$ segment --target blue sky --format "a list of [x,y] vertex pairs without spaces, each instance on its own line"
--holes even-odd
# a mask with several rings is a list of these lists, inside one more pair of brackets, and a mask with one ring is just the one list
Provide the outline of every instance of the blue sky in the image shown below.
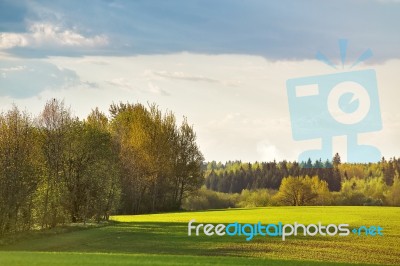
[[351,38],[354,43],[353,49],[359,52],[368,46],[376,53],[375,60],[383,60],[400,57],[398,46],[400,42],[399,23],[400,6],[398,1],[381,1],[375,0],[359,1],[287,1],[242,1],[234,0],[144,1],[4,1],[0,1],[0,32],[29,33],[29,24],[38,21],[46,21],[67,29],[77,28],[83,36],[107,36],[110,41],[107,45],[93,49],[46,47],[26,48],[16,47],[8,52],[24,56],[70,55],[106,54],[119,55],[173,53],[184,51],[188,52],[217,54],[226,53],[260,55],[270,59],[309,59],[314,57],[315,51],[323,48],[328,53],[336,52],[335,41],[340,38]]
[[64,99],[80,117],[85,117],[95,105],[105,112],[112,101],[157,102],[162,108],[174,111],[178,117],[186,116],[193,123],[198,134],[199,143],[207,160],[221,160],[240,159],[248,161],[282,159],[294,160],[305,147],[320,144],[294,142],[292,137],[285,84],[288,79],[295,77],[329,74],[337,71],[315,60],[316,52],[322,52],[336,64],[340,62],[338,39],[349,39],[346,66],[350,65],[367,49],[373,50],[373,57],[358,66],[354,70],[374,68],[377,72],[383,123],[383,131],[359,138],[376,143],[387,157],[399,155],[400,145],[396,138],[400,132],[400,119],[396,101],[398,97],[400,57],[400,1],[392,0],[312,1],[244,1],[232,0],[176,1],[22,1],[0,0],[0,110],[7,110],[13,103],[37,115],[47,99],[54,97]]

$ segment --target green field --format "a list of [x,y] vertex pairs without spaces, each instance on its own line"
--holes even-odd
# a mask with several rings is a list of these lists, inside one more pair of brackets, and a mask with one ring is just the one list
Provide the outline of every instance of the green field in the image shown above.
[[[269,208],[239,209],[129,216],[112,216],[113,222],[108,225],[87,229],[77,229],[54,233],[49,232],[30,235],[15,243],[0,246],[0,265],[168,265],[347,265],[355,263],[361,264],[400,265],[400,208],[386,207],[273,207]],[[196,223],[228,223],[232,222],[247,223],[255,223],[259,221],[263,223],[292,223],[297,222],[305,224],[314,223],[330,224],[349,223],[351,228],[363,225],[378,225],[383,227],[384,236],[360,236],[351,234],[345,237],[336,236],[314,237],[306,236],[288,237],[285,242],[278,237],[268,237],[256,236],[252,241],[246,241],[244,236],[187,236],[187,222],[192,219],[196,219]]]

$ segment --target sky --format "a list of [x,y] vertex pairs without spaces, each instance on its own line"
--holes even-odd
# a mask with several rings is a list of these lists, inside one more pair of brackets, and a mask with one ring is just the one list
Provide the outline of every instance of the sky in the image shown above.
[[[35,115],[39,114],[47,100],[54,98],[63,99],[76,115],[83,119],[95,106],[106,113],[111,102],[156,103],[164,110],[172,110],[180,121],[185,115],[196,131],[199,145],[207,161],[241,160],[246,161],[297,160],[300,152],[321,146],[321,139],[294,140],[286,82],[291,79],[373,69],[376,74],[382,128],[373,132],[356,133],[359,143],[376,146],[385,157],[400,156],[400,114],[398,105],[400,78],[400,1],[393,0],[307,1],[241,1],[237,0],[171,1],[156,0],[142,1],[16,1],[0,0],[0,111],[7,111],[13,104]],[[333,138],[333,152],[339,152],[346,161],[346,135]],[[366,51],[371,51],[370,56],[355,66],[351,66]],[[323,54],[335,68],[317,59],[316,54]],[[347,49],[340,51],[339,40],[347,39]]]

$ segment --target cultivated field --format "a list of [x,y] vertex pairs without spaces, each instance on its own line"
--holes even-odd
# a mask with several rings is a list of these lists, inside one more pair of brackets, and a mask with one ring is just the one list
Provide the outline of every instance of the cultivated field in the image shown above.
[[[113,222],[106,226],[84,229],[63,230],[30,235],[13,244],[0,246],[0,265],[174,265],[346,265],[354,263],[363,264],[400,265],[400,208],[386,207],[273,207],[269,208],[237,209],[130,216],[112,216]],[[229,223],[233,222],[246,223],[292,223],[296,222],[306,224],[314,223],[333,224],[350,223],[350,228],[373,225],[382,227],[384,236],[359,236],[352,233],[348,236],[288,237],[285,242],[279,237],[256,236],[250,241],[246,241],[244,236],[191,236],[187,236],[187,222],[192,219],[196,219],[196,223]]]

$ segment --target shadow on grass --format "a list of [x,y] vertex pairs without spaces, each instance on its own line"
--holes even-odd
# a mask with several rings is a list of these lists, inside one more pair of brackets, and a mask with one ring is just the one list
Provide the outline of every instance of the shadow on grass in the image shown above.
[[27,233],[12,237],[12,241],[6,242],[0,246],[0,250],[13,251],[22,251],[83,252],[122,253],[147,254],[175,254],[210,255],[210,250],[212,254],[212,245],[218,242],[224,242],[216,237],[212,238],[205,236],[194,237],[192,238],[187,235],[187,223],[145,222],[123,222],[111,221],[107,226],[87,227],[61,227],[54,229]]
[[113,222],[106,221],[108,222],[94,223],[74,223],[56,226],[57,227],[51,228],[39,229],[14,233],[7,234],[0,237],[0,251],[1,247],[10,245],[18,243],[23,241],[43,238],[51,236],[84,230],[93,229],[109,225]]
[[[256,236],[252,241],[245,241],[246,236],[206,236],[202,231],[198,237],[192,230],[192,236],[188,236],[187,223],[175,222],[125,222],[111,221],[108,225],[96,227],[70,229],[64,232],[59,232],[52,234],[48,232],[40,232],[8,245],[0,246],[0,250],[7,251],[28,251],[98,253],[110,253],[148,255],[176,255],[209,256],[250,257],[284,259],[317,260],[351,262],[372,262],[382,255],[386,256],[385,261],[396,265],[398,261],[393,254],[376,253],[373,246],[361,246],[342,238],[326,237],[294,237],[284,241],[279,237]],[[356,255],[361,252],[365,254],[374,255],[371,259],[362,254]]]
[[[17,251],[47,251],[58,252],[62,251],[75,252],[94,252],[117,253],[150,254],[169,254],[178,255],[182,254],[216,256],[261,256],[274,251],[284,244],[280,237],[255,236],[251,241],[246,241],[246,236],[219,236],[215,235],[211,236],[207,236],[201,231],[199,236],[196,236],[195,230],[192,230],[192,235],[188,237],[188,232],[187,223],[175,222],[126,222],[110,221],[106,226],[84,227],[68,227],[42,231],[40,232],[33,232],[22,237],[9,244],[0,246],[0,250]],[[300,237],[291,239],[291,245],[296,245],[296,242],[301,241],[304,237]],[[312,241],[327,240],[321,238],[315,237]]]

